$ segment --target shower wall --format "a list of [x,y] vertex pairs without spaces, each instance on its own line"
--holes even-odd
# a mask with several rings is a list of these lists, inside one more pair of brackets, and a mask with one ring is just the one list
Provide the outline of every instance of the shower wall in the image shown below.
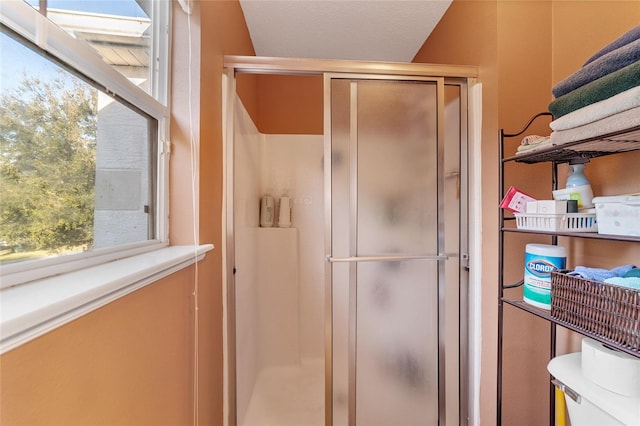
[[[263,369],[281,365],[296,365],[311,359],[322,359],[324,355],[324,278],[323,135],[262,135],[251,120],[240,100],[236,99],[234,155],[234,219],[236,270],[235,286],[236,334],[236,376],[238,425],[242,425],[257,378]],[[260,198],[266,194],[272,195],[277,202],[284,194],[292,199],[291,228],[259,228]]]
[[[256,213],[259,209],[260,175],[260,148],[261,136],[240,101],[236,98],[235,109],[235,142],[234,147],[236,160],[234,166],[234,208],[236,259],[236,264],[257,265],[257,245],[253,243],[255,231],[259,222],[259,215]],[[236,399],[238,424],[242,425],[259,370],[257,328],[258,322],[257,267],[240,268],[236,274],[235,285],[235,296],[236,362],[238,370],[236,377]]]

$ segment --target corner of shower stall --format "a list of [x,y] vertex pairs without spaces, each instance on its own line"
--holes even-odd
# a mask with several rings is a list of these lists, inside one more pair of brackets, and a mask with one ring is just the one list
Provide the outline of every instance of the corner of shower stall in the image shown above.
[[[231,97],[226,104],[226,246],[227,313],[229,426],[402,425],[467,424],[467,323],[468,264],[467,85],[464,77],[432,77],[460,72],[460,67],[404,64],[394,72],[388,63],[376,73],[362,73],[362,64],[318,61],[301,65],[298,60],[230,57],[225,65]],[[322,77],[323,135],[261,134],[236,95],[235,73],[280,74],[290,77],[308,73]],[[279,108],[292,99],[319,100],[295,85],[287,92],[283,79],[263,82],[271,91],[259,92],[262,112],[275,114],[271,128],[306,129],[310,127],[287,126],[298,105]],[[261,226],[261,198],[272,196],[273,218],[278,218],[277,201],[284,196],[292,207],[290,227]],[[304,109],[297,117],[314,116],[315,110]],[[460,75],[475,75],[476,70],[466,70]],[[273,111],[264,105],[274,101]]]
[[[235,267],[234,291],[235,367],[235,417],[237,426],[321,426],[325,424],[324,357],[324,272],[323,141],[323,135],[283,135],[261,134],[236,96],[235,103],[233,161],[233,228]],[[266,195],[272,196],[276,203],[275,219],[279,216],[277,211],[279,198],[286,195],[291,201],[291,226],[279,227],[277,221],[270,227],[260,227],[260,199]]]

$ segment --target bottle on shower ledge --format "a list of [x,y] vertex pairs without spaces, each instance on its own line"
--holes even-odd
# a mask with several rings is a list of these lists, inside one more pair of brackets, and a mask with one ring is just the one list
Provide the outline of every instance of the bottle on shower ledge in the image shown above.
[[288,196],[284,195],[280,199],[279,210],[279,214],[278,227],[283,228],[287,228],[291,226],[291,200]]
[[260,227],[271,227],[274,225],[275,207],[275,202],[273,197],[269,195],[264,195],[261,200],[260,211]]

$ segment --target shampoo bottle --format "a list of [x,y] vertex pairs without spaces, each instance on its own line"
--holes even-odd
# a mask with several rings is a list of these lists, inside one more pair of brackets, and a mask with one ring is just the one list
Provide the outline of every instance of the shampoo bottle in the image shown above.
[[570,199],[577,200],[579,208],[589,208],[593,207],[592,198],[593,200],[593,192],[590,184],[584,173],[585,165],[583,164],[574,164],[569,166],[569,174],[567,179],[566,188],[576,190],[571,192]]
[[287,196],[283,196],[280,198],[279,211],[279,215],[278,226],[282,228],[289,227],[291,226],[291,199]]
[[269,195],[265,195],[261,200],[260,211],[260,227],[272,227],[274,223],[275,207],[275,202],[273,197]]

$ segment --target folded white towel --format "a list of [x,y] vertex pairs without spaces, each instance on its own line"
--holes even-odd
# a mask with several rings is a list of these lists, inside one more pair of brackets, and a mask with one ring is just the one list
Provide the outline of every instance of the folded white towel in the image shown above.
[[542,136],[531,135],[526,137],[523,140],[521,144],[517,149],[516,155],[530,152],[534,152],[551,144],[551,141],[549,136],[542,137]]
[[548,138],[548,136],[532,135],[527,135],[522,139],[521,144],[522,146],[529,145],[534,145],[539,143],[543,141]]
[[640,125],[640,106],[639,106],[599,120],[590,123],[585,125],[565,130],[556,131],[552,132],[550,138],[552,144],[557,145],[602,135],[635,127]]
[[562,116],[550,123],[551,129],[555,131],[568,129],[581,126],[636,107],[640,105],[640,85],[632,88],[606,99],[589,105]]

